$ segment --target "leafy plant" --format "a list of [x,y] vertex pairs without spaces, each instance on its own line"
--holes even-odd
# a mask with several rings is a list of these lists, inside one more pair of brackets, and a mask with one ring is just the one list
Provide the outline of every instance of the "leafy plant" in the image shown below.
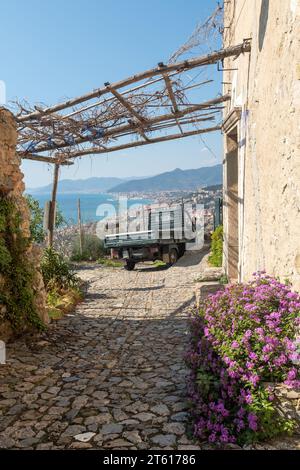
[[73,271],[70,265],[63,256],[52,248],[46,248],[44,251],[41,262],[41,268],[43,276],[45,286],[47,290],[54,289],[60,290],[78,286],[79,280]]
[[77,305],[84,298],[82,290],[78,287],[70,287],[70,288],[59,290],[55,288],[49,289],[47,293],[47,299],[48,313],[49,317],[53,320],[58,320],[65,314],[73,310],[75,305]]
[[[34,242],[39,243],[43,243],[45,236],[45,234],[43,226],[44,212],[40,206],[39,201],[34,198],[30,195],[26,195],[27,202],[30,212],[30,230],[31,238]],[[62,227],[66,222],[66,221],[61,211],[57,205],[56,212],[56,217],[55,224],[56,228]]]
[[300,355],[296,347],[295,340],[300,321],[300,295],[292,291],[290,286],[281,283],[277,280],[262,273],[256,273],[253,281],[243,284],[227,285],[225,289],[202,300],[199,311],[192,319],[192,346],[187,356],[187,360],[192,370],[189,386],[189,394],[193,403],[194,429],[195,436],[207,439],[211,442],[225,443],[230,442],[247,443],[272,437],[283,432],[291,432],[294,425],[293,421],[278,414],[275,404],[272,389],[265,386],[266,382],[283,383],[295,387],[300,387],[299,370],[295,365],[299,363]]
[[89,234],[84,234],[83,239],[82,254],[80,248],[79,238],[76,238],[72,249],[71,260],[74,261],[95,261],[102,257],[105,253],[103,241],[95,235]]
[[212,234],[211,251],[210,255],[208,259],[210,264],[215,267],[221,267],[222,265],[223,249],[223,226],[219,225]]
[[223,274],[219,279],[219,283],[223,285],[226,284],[228,284],[229,280],[228,282],[228,278],[226,274]]

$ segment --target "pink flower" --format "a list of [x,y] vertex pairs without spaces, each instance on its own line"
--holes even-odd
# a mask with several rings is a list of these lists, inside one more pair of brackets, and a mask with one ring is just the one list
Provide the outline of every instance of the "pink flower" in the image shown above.
[[287,377],[287,379],[290,380],[294,380],[296,378],[297,374],[297,370],[294,368],[293,368],[288,372]]
[[252,413],[249,413],[248,416],[248,421],[250,429],[254,431],[257,431],[258,426],[257,425],[257,416]]
[[251,374],[249,377],[249,383],[250,381],[252,385],[255,386],[256,386],[259,381],[259,376],[255,374]]
[[257,358],[257,354],[253,352],[250,352],[249,354],[249,358],[252,360],[256,360]]
[[[215,442],[243,442],[244,438],[249,438],[259,430],[264,437],[265,429],[261,426],[262,404],[259,391],[261,382],[269,382],[274,378],[279,382],[283,382],[292,387],[300,387],[300,379],[297,368],[300,358],[295,338],[300,318],[300,295],[291,292],[291,287],[282,284],[264,273],[258,272],[254,281],[242,284],[230,285],[213,296],[202,300],[201,315],[195,315],[192,322],[192,346],[187,358],[192,371],[188,386],[190,398],[195,405],[193,412],[196,425],[194,431],[196,436]],[[273,389],[266,388],[266,397],[270,402],[274,399]],[[272,416],[268,426],[272,427]],[[274,431],[277,425],[274,420]],[[253,412],[253,404],[257,411]]]

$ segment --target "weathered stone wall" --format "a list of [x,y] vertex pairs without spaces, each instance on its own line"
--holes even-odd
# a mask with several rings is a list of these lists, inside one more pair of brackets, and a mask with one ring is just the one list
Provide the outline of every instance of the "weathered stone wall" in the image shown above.
[[[240,280],[247,280],[254,271],[264,269],[270,274],[290,279],[296,289],[300,290],[300,85],[300,0],[235,0],[225,3],[224,32],[224,47],[240,43],[246,38],[251,38],[252,50],[236,59],[225,59],[224,68],[238,69],[224,72],[224,92],[231,92],[232,99],[225,111],[225,119],[235,111],[240,113],[240,118],[237,124],[238,136],[238,205],[239,235],[238,243],[239,251],[238,276]],[[226,248],[230,226],[226,209],[226,186],[224,221],[225,243],[225,269],[228,264],[228,252]],[[227,138],[225,133],[225,162]],[[223,175],[226,181],[226,163]]]
[[[7,110],[0,108],[0,192],[1,196],[12,197],[22,218],[21,223],[22,232],[25,237],[29,237],[29,211],[25,200],[22,194],[25,188],[23,180],[23,175],[20,169],[20,159],[16,152],[17,132],[13,115]],[[32,263],[35,267],[33,286],[35,294],[35,307],[41,319],[46,323],[48,319],[45,306],[45,300],[46,296],[41,273],[39,267],[40,252],[38,247],[30,245],[27,252],[28,263]],[[11,332],[9,325],[1,321],[6,307],[0,304],[0,339],[7,339]],[[3,279],[0,272],[0,289],[3,288]]]

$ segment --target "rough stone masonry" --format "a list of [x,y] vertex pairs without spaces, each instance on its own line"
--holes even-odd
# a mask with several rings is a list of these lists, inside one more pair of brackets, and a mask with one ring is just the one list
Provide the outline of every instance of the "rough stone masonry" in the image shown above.
[[[30,217],[28,208],[23,193],[25,186],[23,180],[23,175],[20,169],[21,160],[16,152],[17,134],[15,120],[12,114],[4,108],[0,108],[0,193],[1,197],[13,198],[21,217],[21,228],[25,237],[29,237],[29,223]],[[28,248],[27,255],[28,263],[32,263],[35,267],[35,273],[33,281],[33,286],[35,293],[35,307],[43,322],[47,323],[48,318],[45,306],[45,291],[39,266],[40,252],[39,248],[31,244]],[[12,332],[8,323],[2,319],[5,312],[5,305],[0,305],[0,339],[6,340],[10,337]],[[0,289],[3,288],[3,276],[0,271]]]

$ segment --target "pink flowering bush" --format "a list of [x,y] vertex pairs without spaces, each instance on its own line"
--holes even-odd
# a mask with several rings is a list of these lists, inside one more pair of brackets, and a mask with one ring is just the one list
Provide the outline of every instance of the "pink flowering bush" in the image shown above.
[[293,422],[279,416],[275,408],[274,397],[265,382],[283,382],[295,388],[300,386],[299,367],[300,355],[297,351],[296,336],[299,327],[300,305],[300,296],[291,290],[290,285],[285,285],[263,273],[255,273],[253,281],[245,284],[230,285],[203,300],[198,313],[191,318],[192,336],[191,349],[187,355],[187,361],[192,370],[189,386],[189,394],[193,405],[194,433],[196,437],[218,443],[237,443],[242,444],[272,437],[277,434],[293,430]]

